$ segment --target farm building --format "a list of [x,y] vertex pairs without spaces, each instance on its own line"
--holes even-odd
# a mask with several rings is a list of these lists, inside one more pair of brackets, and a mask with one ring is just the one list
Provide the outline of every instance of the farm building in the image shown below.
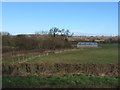
[[78,42],[77,45],[78,49],[80,47],[98,47],[98,43],[96,42]]

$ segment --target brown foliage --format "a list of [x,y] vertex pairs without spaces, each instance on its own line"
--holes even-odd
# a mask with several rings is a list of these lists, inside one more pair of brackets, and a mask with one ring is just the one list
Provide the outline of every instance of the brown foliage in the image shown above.
[[33,75],[49,74],[57,74],[72,73],[76,74],[81,73],[87,74],[90,75],[103,75],[101,74],[112,76],[114,76],[112,75],[117,76],[118,74],[118,65],[116,64],[66,64],[60,63],[50,64],[44,63],[34,64],[26,63],[16,64],[4,63],[2,64],[3,68],[2,67],[3,72],[2,70],[3,75],[30,75],[28,74]]
[[3,49],[2,47],[3,53],[5,53],[10,51],[14,51],[29,50],[39,50],[37,51],[50,50],[60,49],[67,48],[71,48],[71,44],[68,42],[66,37],[64,36],[59,36],[59,35],[55,37],[54,37],[47,35],[42,37],[36,36],[22,35],[18,35],[16,36],[7,36],[4,38],[3,39],[4,43],[3,44]]

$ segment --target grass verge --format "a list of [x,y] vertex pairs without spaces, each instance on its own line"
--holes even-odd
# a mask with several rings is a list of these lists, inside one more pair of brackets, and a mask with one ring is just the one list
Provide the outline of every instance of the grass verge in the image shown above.
[[34,88],[49,87],[60,87],[58,88],[65,87],[73,87],[88,88],[102,88],[100,87],[104,88],[105,87],[110,88],[114,88],[118,87],[118,79],[120,79],[119,77],[107,76],[91,76],[85,75],[69,74],[65,74],[61,76],[57,75],[41,76],[43,75],[39,76],[3,76],[3,80],[2,78],[3,84],[3,88],[22,88],[20,87],[27,88]]

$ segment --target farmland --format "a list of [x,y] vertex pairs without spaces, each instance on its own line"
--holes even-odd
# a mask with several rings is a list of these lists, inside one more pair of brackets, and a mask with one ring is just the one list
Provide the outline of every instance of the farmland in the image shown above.
[[[99,44],[99,48],[82,48],[76,49],[78,48],[62,50],[57,50],[53,52],[36,53],[32,54],[27,54],[25,55],[8,58],[3,58],[3,87],[24,87],[26,86],[31,87],[31,85],[34,87],[82,87],[86,87],[86,83],[88,87],[118,87],[118,63],[118,49],[117,44]],[[25,84],[21,84],[21,82],[23,83]]]
[[61,2],[55,2],[49,3],[48,1],[42,2],[33,2],[28,3],[28,2],[16,3],[12,2],[8,3],[8,2],[1,3],[2,9],[2,18],[1,19],[3,23],[3,28],[1,28],[5,30],[0,31],[0,40],[1,38],[0,47],[0,51],[1,51],[0,55],[1,59],[0,63],[1,68],[0,70],[1,75],[0,79],[2,83],[2,89],[11,88],[9,89],[36,88],[41,88],[39,89],[46,88],[67,88],[65,89],[74,88],[116,88],[120,88],[119,80],[120,81],[119,71],[120,67],[118,51],[120,40],[120,36],[117,29],[118,25],[117,19],[118,4],[117,2],[109,3],[97,3],[99,2],[91,3],[67,2],[69,1]]
[[62,63],[73,64],[78,63],[76,64],[81,63],[79,64],[93,63],[91,64],[98,63],[96,64],[101,63],[101,64],[106,63],[118,63],[118,48],[117,44],[100,44],[98,48],[88,48],[72,49],[57,51],[59,50],[54,51],[57,53],[48,52],[47,54],[45,53],[41,54],[37,53],[31,55],[31,54],[29,55],[19,56],[11,58],[3,58],[3,62],[16,63],[20,62],[18,61],[24,62],[26,58],[27,61],[25,62],[34,63],[47,63],[51,64],[56,63]]

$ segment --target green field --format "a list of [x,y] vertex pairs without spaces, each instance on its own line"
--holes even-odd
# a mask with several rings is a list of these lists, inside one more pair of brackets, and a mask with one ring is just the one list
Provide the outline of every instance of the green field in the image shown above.
[[65,51],[65,52],[57,54],[51,54],[47,56],[43,56],[38,58],[35,59],[37,60],[32,60],[28,62],[30,62],[33,63],[31,62],[36,63],[34,62],[38,63],[40,62],[53,63],[73,63],[71,64],[76,63],[119,63],[117,62],[118,60],[118,51],[116,46],[118,45],[100,45],[100,47],[98,48],[82,48],[69,51]]
[[118,48],[117,44],[100,44],[98,48],[84,48],[74,49],[66,51],[62,51],[61,53],[55,53],[57,54],[51,53],[47,54],[49,55],[44,55],[43,53],[43,55],[38,53],[38,54],[29,55],[23,56],[25,57],[21,56],[12,58],[6,58],[4,59],[3,57],[3,62],[10,62],[8,63],[13,62],[11,63],[15,62],[13,63],[17,62],[16,63],[20,61],[22,62],[23,61],[31,63],[51,63],[49,64],[56,63],[69,63],[67,64],[72,63],[72,64],[77,63],[83,64],[88,63],[103,63],[101,64],[106,63],[118,63]]
[[[12,73],[7,75],[3,75],[3,80],[2,78],[3,83],[3,87],[27,87],[29,88],[34,87],[38,88],[43,87],[86,87],[84,88],[91,87],[117,87],[119,86],[118,83],[119,76],[115,75],[114,71],[116,72],[117,68],[116,66],[118,62],[118,48],[117,44],[100,44],[98,48],[87,48],[71,49],[62,51],[59,53],[47,53],[49,54],[43,53],[35,53],[31,55],[21,56],[17,56],[13,58],[3,58],[3,63],[5,63],[5,72],[8,73],[8,71],[14,69]],[[21,70],[22,75],[17,72]],[[80,64],[80,68],[79,69],[78,71],[77,69],[79,66]],[[11,69],[9,65],[7,69],[7,67],[10,63],[11,67]],[[84,71],[81,73],[80,69]],[[35,67],[38,65],[40,68]],[[56,65],[59,65],[59,67],[56,67]],[[84,72],[87,71],[86,75]],[[20,64],[17,62],[21,62],[21,64]],[[38,72],[35,71],[37,70]],[[89,71],[90,69],[90,73]]]
[[118,79],[120,79],[119,77],[114,77],[106,76],[108,77],[96,76],[80,75],[75,75],[65,74],[67,75],[59,76],[54,76],[56,75],[50,76],[3,76],[3,88],[6,87],[13,88],[11,87],[22,88],[20,87],[26,88],[26,87],[30,88],[34,88],[49,87],[58,87],[56,88],[63,87],[72,87],[87,88],[98,88],[102,87],[107,88],[115,88],[119,86],[118,83]]

